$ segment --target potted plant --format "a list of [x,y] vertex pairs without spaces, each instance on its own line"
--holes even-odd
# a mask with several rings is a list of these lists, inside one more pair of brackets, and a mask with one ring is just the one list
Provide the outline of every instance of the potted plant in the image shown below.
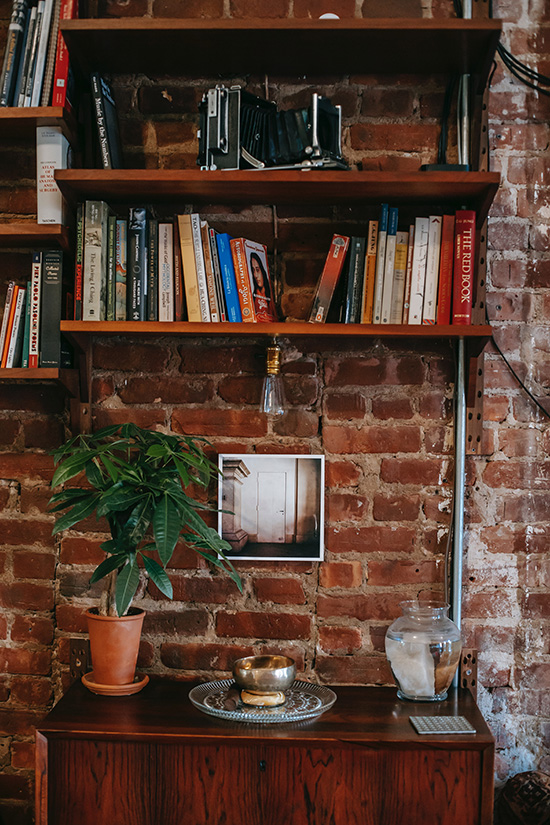
[[[58,513],[53,532],[57,534],[72,527],[95,513],[97,518],[106,518],[112,538],[100,545],[106,556],[93,573],[90,583],[106,578],[106,586],[98,608],[91,608],[86,612],[90,637],[93,673],[85,683],[97,692],[126,693],[140,689],[148,679],[134,685],[134,674],[145,611],[130,606],[141,582],[148,577],[166,597],[173,598],[172,584],[165,570],[181,537],[211,564],[226,571],[242,592],[241,580],[224,551],[232,549],[213,528],[207,526],[197,511],[213,509],[189,495],[190,484],[205,488],[218,472],[203,450],[204,439],[170,435],[141,428],[132,423],[102,428],[94,434],[73,437],[54,452],[55,470],[51,486],[64,485],[82,474],[83,486],[66,486],[51,497],[52,512]],[[110,666],[124,664],[123,673],[110,673]],[[130,643],[130,634],[137,637]]]

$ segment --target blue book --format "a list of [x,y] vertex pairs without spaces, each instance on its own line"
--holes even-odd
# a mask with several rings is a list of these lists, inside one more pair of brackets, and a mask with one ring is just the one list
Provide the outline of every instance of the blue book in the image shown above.
[[234,322],[242,322],[242,316],[236,282],[235,273],[230,243],[231,237],[226,233],[218,233],[216,237],[219,260],[222,276],[222,281],[226,300],[228,320]]

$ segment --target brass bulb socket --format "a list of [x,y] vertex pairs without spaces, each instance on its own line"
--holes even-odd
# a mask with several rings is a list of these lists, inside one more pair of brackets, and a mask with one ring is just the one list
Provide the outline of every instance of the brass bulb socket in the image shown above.
[[267,347],[266,368],[266,373],[269,375],[276,375],[280,374],[280,362],[281,348],[277,345]]

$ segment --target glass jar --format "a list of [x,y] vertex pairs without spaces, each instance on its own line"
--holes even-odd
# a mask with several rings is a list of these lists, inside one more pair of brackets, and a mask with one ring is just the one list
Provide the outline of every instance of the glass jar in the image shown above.
[[435,701],[445,699],[459,662],[462,647],[460,630],[448,616],[449,605],[443,602],[425,601],[406,601],[401,603],[402,615],[391,624],[387,631],[385,641],[386,654],[394,677],[398,686],[398,696],[403,699],[418,701]]

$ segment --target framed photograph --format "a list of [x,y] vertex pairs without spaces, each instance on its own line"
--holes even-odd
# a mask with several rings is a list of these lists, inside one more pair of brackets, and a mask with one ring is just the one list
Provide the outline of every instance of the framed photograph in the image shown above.
[[324,553],[324,455],[259,455],[223,454],[218,457],[220,472],[218,502],[219,510],[218,532],[232,547],[227,557],[247,560],[267,560],[322,561]]

